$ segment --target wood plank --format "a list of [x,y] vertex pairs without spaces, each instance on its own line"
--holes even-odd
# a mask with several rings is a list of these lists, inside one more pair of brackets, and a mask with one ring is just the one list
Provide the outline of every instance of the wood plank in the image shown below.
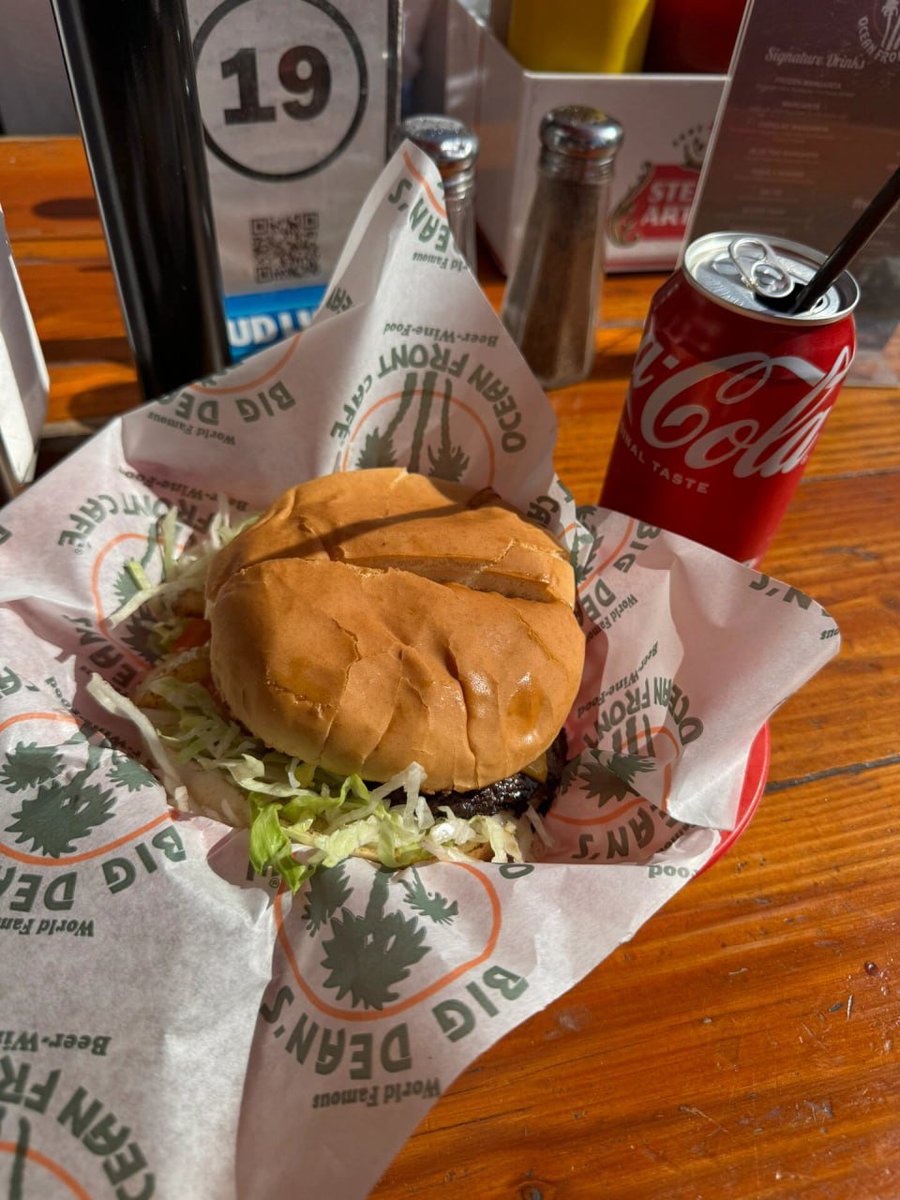
[[[138,403],[139,394],[97,218],[60,216],[38,203],[40,222],[34,229],[13,214],[22,279],[51,369],[50,421],[95,421]],[[813,593],[835,611],[831,587],[822,588],[817,564],[831,563],[839,576],[848,561],[871,577],[896,569],[896,547],[864,545],[855,534],[872,527],[878,502],[895,503],[895,492],[862,485],[853,492],[809,492],[812,481],[861,472],[892,471],[900,467],[900,441],[893,436],[900,399],[887,390],[847,390],[839,401],[811,463],[805,481],[770,557],[770,571]],[[592,380],[551,394],[562,427],[555,462],[580,503],[595,502],[609,455],[644,312],[660,276],[614,276],[607,282],[606,309],[617,321],[599,332],[600,351]],[[891,733],[889,717],[867,722],[860,738],[823,746],[821,733],[836,716],[842,720],[845,702],[860,703],[871,684],[869,605],[853,596],[842,596],[836,614],[845,631],[845,649],[840,661],[789,703],[790,735],[777,726],[772,770],[779,776],[790,777],[867,760]],[[66,139],[28,142],[22,151],[7,142],[5,163],[22,158],[31,186],[67,193],[88,178],[79,146]],[[486,290],[495,306],[502,298],[503,280],[488,268]],[[807,510],[818,505],[821,517],[810,540],[806,524]],[[895,613],[886,612],[886,629],[896,633]],[[836,519],[829,514],[835,504],[840,512]]]
[[844,479],[811,480],[802,484],[766,561],[767,572],[814,596],[833,615],[843,633],[841,655],[786,704],[772,721],[773,741],[772,779],[781,779],[882,759],[900,753],[900,610],[896,598],[900,592],[900,524],[884,515],[900,513],[900,474]]
[[[605,465],[609,460],[633,362],[650,302],[663,277],[659,275],[611,276],[606,282],[605,317],[616,315],[615,323],[601,324],[597,338],[598,352],[590,380],[552,393],[550,398],[561,420],[577,422],[577,437],[562,445],[557,467],[572,488],[579,503],[592,503],[598,494]],[[900,394],[896,389],[844,386],[806,469],[805,478],[900,469],[900,439],[895,435],[900,417]],[[502,283],[493,280],[484,289],[498,310],[502,299]]]
[[[895,432],[900,421],[900,394],[888,389],[860,389],[847,387],[841,393],[807,465],[803,479],[837,477],[853,474],[869,474],[900,469],[900,441]],[[611,425],[610,413],[617,414],[624,400],[625,386],[613,378],[605,381],[602,376],[590,383],[591,393],[586,398],[584,387],[573,395],[574,403],[552,397],[558,412],[566,404],[565,415],[578,421],[579,429],[591,438],[596,460],[605,468],[614,443],[618,417]],[[570,474],[578,475],[577,445],[566,448],[570,456],[567,467]],[[578,489],[593,495],[593,479],[589,482]],[[599,406],[597,411],[592,410],[595,403]]]
[[55,264],[51,267],[26,263],[20,267],[20,278],[47,361],[92,362],[115,355],[115,361],[128,361],[130,357],[113,276],[108,263],[85,260]]
[[0,193],[10,237],[14,247],[19,239],[97,237],[99,224],[98,211],[86,159],[80,137],[22,139],[0,138]]
[[15,260],[20,269],[23,265],[51,267],[58,269],[67,261],[87,262],[92,264],[110,266],[107,247],[98,222],[95,236],[71,238],[67,237],[52,238],[22,238],[12,241]]
[[[474,1195],[549,1200],[583,1200],[587,1197],[757,1200],[892,1199],[900,1186],[900,1133],[895,1112],[900,1049],[894,988],[897,966],[895,883],[900,867],[895,798],[900,785],[899,765],[852,779],[839,790],[823,780],[766,797],[755,822],[729,856],[688,886],[656,917],[577,987],[491,1048],[446,1093],[372,1193],[372,1200],[429,1197],[468,1200]],[[873,859],[860,851],[872,843],[883,851]]]
[[[50,366],[50,394],[47,420],[50,425],[74,421],[98,427],[106,419],[126,411],[142,402],[142,395],[129,354],[129,362],[100,361],[95,364],[59,364]],[[127,342],[123,350],[127,353]]]
[[[26,265],[21,274],[48,362],[86,363],[87,380],[80,392],[87,391],[95,362],[131,362],[111,277],[80,266],[57,272],[55,277]],[[551,402],[564,424],[556,457],[557,469],[572,489],[579,503],[595,503],[612,447],[626,388],[621,375],[622,363],[600,364],[590,382],[550,394]],[[808,467],[805,479],[900,469],[900,440],[893,435],[900,413],[900,399],[888,391],[847,389],[833,412]],[[67,286],[82,298],[83,304],[74,307],[61,292]],[[65,406],[66,393],[53,398],[55,414]],[[110,410],[101,404],[97,414],[106,415]]]
[[[597,339],[601,349],[590,381],[551,393],[550,398],[562,426],[556,461],[559,474],[567,481],[579,503],[595,503],[614,442],[638,336],[633,334],[604,330]],[[835,477],[862,473],[869,474],[900,469],[900,439],[895,435],[900,419],[900,394],[891,389],[846,388],[842,391],[808,463],[803,479]]]

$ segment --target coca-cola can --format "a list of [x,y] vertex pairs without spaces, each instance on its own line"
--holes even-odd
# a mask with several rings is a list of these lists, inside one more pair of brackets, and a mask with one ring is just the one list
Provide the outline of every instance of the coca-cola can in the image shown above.
[[825,256],[791,241],[752,234],[727,232],[705,235],[688,246],[681,266],[653,297],[600,499],[602,505],[691,538],[747,564],[758,565],[776,531],[851,364],[855,350],[853,311],[860,293],[854,279],[845,271],[808,313],[789,314],[790,295],[811,278]]

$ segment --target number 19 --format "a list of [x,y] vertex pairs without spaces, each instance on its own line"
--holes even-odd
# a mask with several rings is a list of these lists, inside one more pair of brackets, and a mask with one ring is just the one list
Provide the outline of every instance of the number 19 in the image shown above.
[[[289,117],[298,120],[309,120],[321,114],[329,100],[331,88],[331,73],[327,58],[313,46],[294,46],[281,55],[278,65],[278,76],[283,89],[299,98],[283,102],[281,106]],[[261,105],[260,100],[257,59],[257,51],[253,48],[241,48],[231,57],[221,63],[222,78],[237,76],[239,107],[224,109],[225,125],[247,124],[276,121],[277,111],[275,105]]]

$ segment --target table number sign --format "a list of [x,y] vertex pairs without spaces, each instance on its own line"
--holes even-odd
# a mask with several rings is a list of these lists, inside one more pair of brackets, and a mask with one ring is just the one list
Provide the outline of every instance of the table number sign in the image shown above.
[[399,0],[188,0],[232,355],[237,358],[304,327],[318,306],[354,216],[387,157],[389,135],[399,116]]

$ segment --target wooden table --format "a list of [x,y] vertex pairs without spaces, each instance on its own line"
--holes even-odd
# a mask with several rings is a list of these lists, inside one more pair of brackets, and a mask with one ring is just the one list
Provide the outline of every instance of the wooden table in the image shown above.
[[[823,602],[842,627],[840,656],[773,717],[771,779],[758,815],[737,846],[573,990],[493,1047],[437,1103],[373,1192],[375,1200],[439,1197],[443,1200],[726,1200],[896,1200],[900,1192],[900,708],[900,397],[882,389],[844,391],[767,560],[767,569]],[[0,141],[0,192],[21,276],[49,365],[52,387],[47,437],[71,434],[137,402],[138,393],[83,155],[77,140]],[[643,318],[658,278],[634,276],[609,280],[601,355],[591,381],[551,396],[561,422],[557,467],[581,503],[597,499]],[[486,267],[487,294],[499,301],[500,279]]]

